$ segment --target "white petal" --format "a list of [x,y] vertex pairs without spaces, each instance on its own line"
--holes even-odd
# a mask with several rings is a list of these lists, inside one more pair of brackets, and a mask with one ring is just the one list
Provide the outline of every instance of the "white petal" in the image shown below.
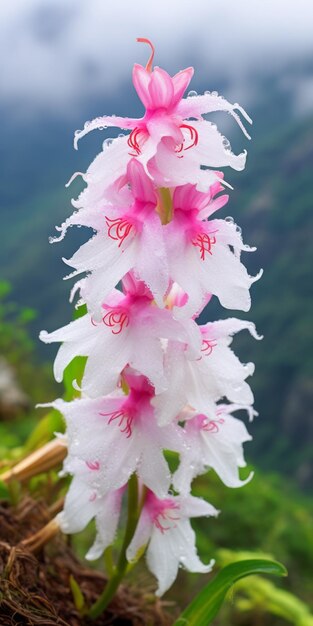
[[71,534],[74,533],[79,532],[84,529],[97,512],[98,506],[97,500],[90,499],[92,495],[92,489],[88,488],[81,480],[79,476],[75,476],[72,481],[68,492],[65,499],[64,509],[57,517],[58,521],[63,532]]
[[238,110],[248,123],[252,124],[252,120],[241,106],[236,103],[234,104],[229,103],[225,98],[214,93],[207,93],[205,94],[196,96],[192,98],[188,98],[182,99],[177,108],[177,113],[185,118],[202,116],[203,114],[218,111],[224,111],[230,113],[234,118],[247,138],[251,139],[243,124],[237,112]]
[[112,544],[114,540],[119,520],[122,494],[121,490],[109,493],[105,498],[103,498],[96,517],[96,521],[97,535],[94,543],[87,553],[85,558],[89,560],[94,560],[100,557],[106,548]]
[[176,545],[179,550],[179,557],[180,562],[187,570],[192,572],[207,573],[211,571],[214,564],[214,560],[212,560],[206,565],[201,562],[197,554],[195,543],[196,538],[194,530],[191,527],[189,520],[181,520],[177,523],[177,527],[173,531],[172,541],[175,541]]
[[143,509],[137,526],[133,537],[127,549],[126,556],[129,562],[136,560],[139,551],[140,551],[145,547],[149,540],[153,529],[153,524],[149,515],[145,509]]
[[101,306],[115,286],[135,264],[136,248],[132,243],[123,251],[119,251],[111,260],[111,263],[96,270],[84,280],[84,283],[81,289],[81,295],[88,305],[88,309],[93,315],[97,316]]
[[82,389],[91,397],[96,397],[100,395],[106,395],[112,392],[116,387],[120,373],[129,361],[130,345],[128,337],[128,329],[124,329],[120,335],[113,335],[109,329],[100,324],[102,333],[98,335],[98,342],[94,342],[93,349],[86,364],[82,384]]
[[163,307],[163,297],[169,285],[169,273],[166,253],[163,236],[163,228],[157,213],[153,217],[152,215],[144,222],[140,240],[139,253],[136,260],[136,269],[142,279],[150,289],[155,297],[158,306]]
[[177,547],[173,545],[173,537],[174,539],[173,529],[166,531],[162,534],[158,529],[154,528],[147,552],[147,564],[149,569],[158,580],[158,589],[156,593],[158,597],[162,596],[173,583],[177,575],[179,563],[179,559],[177,555]]
[[215,125],[207,121],[203,120],[201,121],[193,121],[192,125],[198,133],[198,144],[187,152],[194,152],[193,157],[198,159],[199,165],[217,168],[229,166],[238,171],[244,170],[247,152],[245,151],[236,156],[231,150],[225,148],[225,138],[218,131]]
[[137,332],[133,340],[134,341],[131,356],[128,361],[131,366],[139,371],[149,379],[155,388],[156,393],[158,393],[167,387],[167,381],[163,371],[163,352],[160,340],[146,334],[143,342],[141,334]]
[[182,497],[180,500],[180,506],[182,514],[186,517],[190,518],[194,517],[209,516],[218,516],[219,511],[209,503],[202,499],[189,495],[186,497]]
[[138,474],[144,484],[157,495],[158,498],[164,498],[167,496],[171,480],[171,475],[166,461],[163,455],[162,449],[147,439],[144,446],[140,463],[138,469]]

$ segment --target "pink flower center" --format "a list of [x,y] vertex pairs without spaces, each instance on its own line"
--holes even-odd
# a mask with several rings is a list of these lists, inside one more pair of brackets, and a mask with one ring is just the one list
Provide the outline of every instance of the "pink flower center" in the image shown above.
[[134,224],[124,218],[119,218],[113,219],[106,217],[106,222],[108,229],[108,236],[115,241],[119,241],[118,246],[119,247],[122,245],[123,241],[127,238],[131,231],[134,227]]
[[205,260],[205,253],[212,255],[212,247],[216,242],[216,238],[214,234],[218,231],[214,231],[210,234],[206,233],[198,233],[196,237],[192,241],[192,245],[200,249],[200,256],[202,260]]
[[162,534],[172,528],[177,526],[175,522],[181,519],[177,513],[179,509],[179,505],[168,499],[164,501],[159,501],[157,509],[153,515],[153,522],[156,527],[160,530]]

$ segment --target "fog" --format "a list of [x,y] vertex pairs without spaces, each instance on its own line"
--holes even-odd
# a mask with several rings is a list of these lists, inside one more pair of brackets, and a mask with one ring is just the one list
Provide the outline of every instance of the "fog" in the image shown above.
[[146,63],[149,49],[135,41],[137,36],[152,38],[157,50],[155,62],[173,73],[186,65],[195,64],[198,80],[207,79],[209,89],[216,82],[224,82],[237,93],[244,94],[246,102],[253,97],[249,88],[253,77],[270,71],[278,74],[283,68],[290,67],[290,80],[283,79],[282,89],[295,89],[299,111],[306,111],[313,103],[312,76],[302,61],[313,58],[313,4],[311,0],[275,0],[271,1],[257,0],[153,0],[149,2],[142,0],[106,2],[102,0],[13,0],[0,3],[0,67],[1,85],[0,104],[10,105],[15,110],[52,113],[67,116],[84,105],[86,101],[96,96],[115,95],[122,82],[128,80],[133,62]]

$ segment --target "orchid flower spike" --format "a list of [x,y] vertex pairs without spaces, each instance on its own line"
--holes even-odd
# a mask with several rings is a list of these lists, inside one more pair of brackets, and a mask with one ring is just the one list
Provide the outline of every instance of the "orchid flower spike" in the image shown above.
[[[118,126],[129,133],[104,142],[103,148],[85,172],[78,172],[86,186],[73,202],[75,210],[58,229],[54,241],[62,240],[70,226],[83,226],[93,230],[91,238],[63,262],[72,269],[65,279],[76,279],[69,299],[77,299],[76,308],[85,305],[84,315],[52,332],[42,331],[39,338],[46,343],[61,342],[54,364],[55,379],[61,383],[65,369],[79,356],[84,358],[84,369],[79,374],[80,385],[75,379],[75,363],[66,373],[72,373],[76,399],[65,401],[60,398],[48,404],[63,415],[66,426],[67,455],[61,473],[73,477],[58,522],[65,533],[79,532],[94,518],[97,536],[86,558],[98,558],[114,541],[121,525],[123,501],[127,491],[128,517],[122,551],[109,585],[116,589],[128,567],[145,552],[148,567],[157,580],[157,596],[161,596],[173,583],[181,565],[192,572],[209,572],[214,562],[202,563],[196,551],[196,536],[189,519],[200,516],[215,517],[218,512],[211,504],[192,495],[194,478],[213,469],[227,487],[238,488],[253,478],[240,472],[245,466],[243,445],[251,439],[245,424],[233,413],[244,410],[253,419],[253,394],[247,379],[254,373],[254,363],[243,364],[231,348],[233,336],[246,329],[257,340],[261,339],[252,322],[232,317],[213,322],[206,309],[216,297],[223,308],[248,312],[251,302],[250,287],[261,275],[250,277],[240,255],[256,249],[243,243],[241,231],[232,218],[224,218],[222,212],[229,199],[223,168],[244,169],[247,150],[234,155],[227,141],[204,115],[216,111],[228,112],[249,139],[246,124],[252,123],[244,109],[213,92],[184,95],[194,74],[193,67],[184,68],[173,76],[153,64],[155,51],[150,39],[137,38],[152,50],[146,65],[134,64],[132,82],[145,110],[141,118],[100,116],[76,132],[74,144],[92,130]],[[90,612],[96,617],[109,599],[104,593]],[[176,466],[169,462],[168,450],[176,457]]]

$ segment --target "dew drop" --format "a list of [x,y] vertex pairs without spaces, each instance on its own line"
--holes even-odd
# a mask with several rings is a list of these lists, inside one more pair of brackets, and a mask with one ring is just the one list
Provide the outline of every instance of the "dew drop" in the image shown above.
[[207,90],[203,93],[206,95],[211,95],[211,91]]
[[229,223],[230,224],[234,224],[234,218],[230,216],[228,216],[225,218],[225,222]]
[[104,147],[108,147],[113,143],[113,139],[112,138],[108,138],[104,140],[103,145],[103,149]]
[[192,90],[188,92],[187,96],[190,97],[194,97],[198,95],[198,93],[194,90]]
[[212,91],[212,94],[210,95],[214,96],[218,96],[218,92],[216,91]]
[[120,133],[119,132],[118,137],[121,138],[125,137],[125,134],[124,133]]
[[235,229],[237,233],[241,235],[242,234],[242,230],[240,226],[236,225],[236,228]]

